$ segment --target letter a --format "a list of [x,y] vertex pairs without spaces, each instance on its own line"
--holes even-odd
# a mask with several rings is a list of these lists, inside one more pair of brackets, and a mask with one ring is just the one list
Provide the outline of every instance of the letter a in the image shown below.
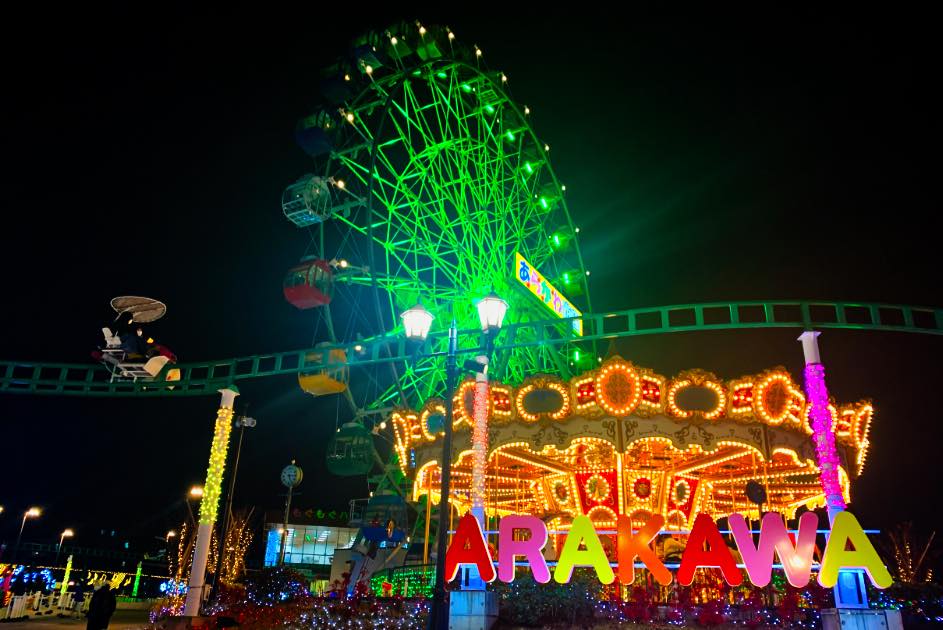
[[742,576],[714,521],[707,514],[701,513],[696,518],[683,553],[677,576],[678,582],[683,586],[690,586],[694,578],[695,569],[699,567],[720,567],[725,579],[730,586],[739,586],[742,582]]
[[460,565],[465,564],[472,564],[476,566],[482,580],[486,582],[494,581],[496,574],[489,551],[480,526],[476,518],[470,513],[466,513],[460,520],[455,534],[446,554],[445,563],[445,579],[449,582],[455,579]]
[[[862,569],[866,571],[872,583],[876,588],[883,589],[890,586],[893,580],[854,515],[846,511],[842,511],[835,516],[826,546],[818,579],[820,585],[827,588],[833,588],[838,580],[839,571],[843,569]],[[853,550],[846,549],[850,541]]]
[[[501,581],[508,583],[513,581],[515,573],[514,567],[515,557],[521,554],[529,562],[535,581],[539,583],[547,583],[550,579],[550,575],[546,561],[541,553],[548,540],[548,534],[546,524],[535,516],[515,515],[509,515],[501,519],[499,529],[499,563],[498,574]],[[514,530],[528,530],[530,534],[530,540],[513,540]]]
[[789,537],[783,518],[780,514],[770,512],[765,514],[761,522],[761,531],[758,544],[754,547],[750,529],[742,514],[735,513],[728,516],[728,521],[751,583],[757,587],[765,587],[770,583],[774,550],[778,554],[789,584],[797,588],[802,588],[808,585],[810,579],[818,518],[813,512],[807,512],[799,518],[797,541],[794,547]]
[[[589,566],[595,569],[599,581],[606,585],[613,582],[615,578],[614,574],[590,519],[586,515],[574,517],[573,521],[563,546],[554,575],[554,580],[559,583],[569,583],[574,566]],[[586,550],[579,550],[580,544],[585,544]]]
[[624,584],[632,584],[635,579],[634,565],[636,556],[643,562],[659,584],[666,586],[672,582],[672,574],[661,561],[650,545],[651,541],[656,537],[664,524],[664,518],[660,515],[652,515],[646,523],[639,530],[637,534],[632,534],[632,521],[628,516],[620,515],[617,522],[618,534],[618,561],[619,581]]

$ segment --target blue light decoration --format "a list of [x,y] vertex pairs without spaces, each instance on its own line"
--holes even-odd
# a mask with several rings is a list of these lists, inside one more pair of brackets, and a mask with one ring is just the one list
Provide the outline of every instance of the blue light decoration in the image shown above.
[[281,536],[277,529],[271,529],[267,532],[264,561],[264,566],[268,567],[276,565],[281,544]]
[[44,569],[37,571],[26,571],[25,565],[18,565],[13,568],[11,575],[11,581],[18,579],[27,585],[27,589],[50,591],[55,588],[56,582],[50,569]]
[[187,583],[183,581],[177,582],[173,579],[169,579],[159,585],[159,589],[161,593],[169,595],[182,595],[186,593],[188,589]]

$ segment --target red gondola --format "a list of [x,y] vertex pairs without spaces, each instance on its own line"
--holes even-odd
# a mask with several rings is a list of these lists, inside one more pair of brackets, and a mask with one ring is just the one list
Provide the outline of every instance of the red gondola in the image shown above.
[[283,284],[283,292],[286,300],[297,308],[302,310],[322,306],[330,303],[333,291],[333,274],[328,262],[322,259],[317,259],[305,262],[289,270]]

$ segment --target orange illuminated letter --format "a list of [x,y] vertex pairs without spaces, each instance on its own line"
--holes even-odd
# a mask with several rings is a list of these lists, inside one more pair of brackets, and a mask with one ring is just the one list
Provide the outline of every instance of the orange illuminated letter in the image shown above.
[[637,534],[632,534],[632,521],[628,516],[620,515],[617,522],[618,532],[618,573],[620,582],[624,584],[630,584],[634,582],[635,576],[634,566],[636,557],[640,559],[651,572],[658,583],[665,586],[669,585],[672,580],[672,575],[658,557],[650,545],[664,524],[664,518],[660,515],[652,515],[647,522],[639,529]]

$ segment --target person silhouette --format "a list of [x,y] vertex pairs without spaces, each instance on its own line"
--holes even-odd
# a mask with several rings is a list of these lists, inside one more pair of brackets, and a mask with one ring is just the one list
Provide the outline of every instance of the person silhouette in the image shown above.
[[111,618],[116,608],[116,598],[109,585],[105,584],[92,595],[87,615],[87,630],[107,630]]

